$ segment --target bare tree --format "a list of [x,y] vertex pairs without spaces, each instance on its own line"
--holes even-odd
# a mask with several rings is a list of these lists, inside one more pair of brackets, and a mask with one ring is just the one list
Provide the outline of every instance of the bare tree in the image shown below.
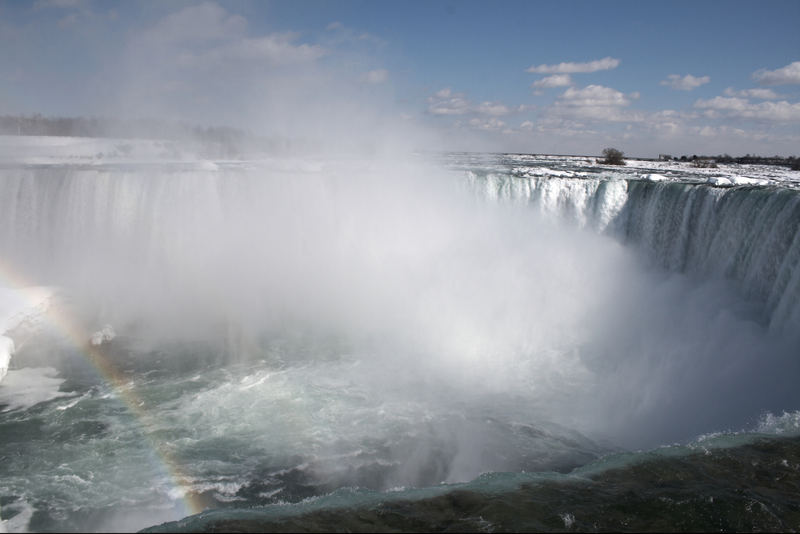
[[604,159],[600,162],[604,164],[615,165],[625,165],[624,154],[623,152],[617,149],[613,148],[605,148],[602,153]]

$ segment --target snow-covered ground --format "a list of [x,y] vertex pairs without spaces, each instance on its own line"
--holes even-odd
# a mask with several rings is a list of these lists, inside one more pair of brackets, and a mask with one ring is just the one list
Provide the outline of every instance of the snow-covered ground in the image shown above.
[[53,294],[53,289],[46,287],[28,287],[16,289],[0,287],[0,382],[6,376],[16,345],[11,336],[11,331],[27,321],[35,321],[47,311]]
[[61,391],[61,386],[65,381],[54,367],[21,367],[17,369],[9,369],[15,350],[25,343],[24,335],[19,339],[20,330],[36,329],[44,318],[55,294],[54,288],[30,286],[21,288],[12,288],[0,287],[0,407],[6,411],[26,408],[53,399],[73,395],[69,392]]
[[716,186],[784,184],[782,185],[800,186],[800,171],[794,171],[786,167],[778,166],[740,164],[726,164],[720,163],[717,168],[704,168],[694,167],[691,162],[668,161],[656,161],[628,159],[625,167],[630,170],[641,170],[643,174],[660,174],[667,177],[688,176],[693,177]]
[[97,169],[156,165],[190,171],[214,171],[222,169],[251,169],[255,167],[294,172],[321,172],[327,163],[334,162],[335,158],[318,159],[313,156],[279,155],[251,150],[247,156],[234,159],[222,159],[207,155],[199,143],[189,140],[180,141],[165,139],[126,139],[47,136],[24,136],[0,135],[0,167],[39,166],[59,166]]
[[555,177],[560,178],[600,178],[639,179],[651,181],[673,181],[703,183],[718,187],[729,187],[743,185],[773,185],[800,189],[800,171],[792,171],[789,167],[746,164],[720,164],[715,168],[695,167],[691,162],[650,160],[627,158],[624,166],[605,165],[597,163],[598,158],[587,156],[540,155],[526,154],[506,154],[452,153],[432,157],[454,170],[471,171],[478,169],[491,173],[508,174],[529,178]]
[[59,165],[101,167],[109,165],[158,164],[175,164],[188,165],[199,170],[216,170],[216,164],[199,155],[198,147],[188,142],[182,143],[170,140],[146,139],[124,139],[46,136],[16,136],[0,135],[0,165]]
[[168,141],[154,140],[44,136],[6,136],[0,136],[0,162],[9,162],[31,164],[45,164],[64,163],[93,164],[102,163],[107,160],[124,161],[133,160],[138,161],[160,159],[180,159],[181,154],[173,142]]
[[[259,166],[283,171],[287,165],[293,170],[317,172],[335,160],[328,158],[324,161],[313,158],[278,157],[265,153],[250,156],[246,160],[221,160],[203,156],[195,143],[160,139],[123,139],[49,136],[20,136],[0,135],[0,165],[73,165],[99,167],[113,165],[175,164],[201,171],[212,171],[221,168]],[[475,154],[458,154],[457,159],[462,162],[472,159],[490,164],[497,163],[498,158],[512,164],[519,163],[522,176],[539,176],[582,177],[594,174],[600,169],[611,174],[619,173],[627,178],[638,178],[652,180],[687,180],[719,186],[750,185],[784,185],[800,188],[800,171],[792,171],[788,167],[759,165],[719,164],[717,168],[695,168],[691,162],[644,160],[626,157],[626,165],[622,167],[597,164],[597,157],[517,154]],[[587,172],[576,171],[575,167],[585,167]]]

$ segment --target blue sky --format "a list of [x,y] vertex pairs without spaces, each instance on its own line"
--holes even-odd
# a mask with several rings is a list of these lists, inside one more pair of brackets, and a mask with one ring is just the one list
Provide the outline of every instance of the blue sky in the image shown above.
[[0,1],[0,113],[41,113],[46,115],[165,116],[207,125],[228,124],[267,134],[309,138],[373,137],[379,135],[423,148],[597,154],[604,146],[617,146],[629,154],[651,156],[660,153],[800,154],[800,2],[576,2],[356,1],[122,2],[79,0],[39,0],[34,2]]

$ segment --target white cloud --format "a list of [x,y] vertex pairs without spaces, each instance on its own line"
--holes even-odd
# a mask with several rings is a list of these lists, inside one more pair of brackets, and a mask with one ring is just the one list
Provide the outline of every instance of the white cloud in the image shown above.
[[664,136],[669,136],[677,134],[681,128],[681,122],[675,121],[665,120],[651,125],[651,129],[655,130],[655,131]]
[[572,80],[569,74],[556,74],[542,78],[532,83],[531,88],[549,88],[567,86],[572,85]]
[[724,95],[730,97],[755,98],[765,100],[771,100],[780,98],[780,96],[771,89],[761,88],[757,88],[737,91],[730,87],[724,90]]
[[[77,26],[79,22],[89,23],[101,14],[93,10],[89,0],[37,0],[33,5],[33,11],[44,10],[59,10],[65,14],[58,19],[57,24],[61,29]],[[107,12],[110,19],[115,12],[113,9]]]
[[703,109],[725,110],[740,111],[744,110],[749,104],[747,99],[736,97],[724,97],[719,96],[709,99],[700,99],[695,102],[695,107]]
[[535,131],[551,136],[566,138],[597,135],[599,132],[589,127],[586,123],[572,119],[552,115],[541,118],[535,128]]
[[373,84],[378,84],[386,82],[388,79],[388,70],[384,69],[377,69],[366,72],[361,78],[361,80],[366,83]]
[[71,13],[58,20],[57,24],[59,27],[64,28],[75,25],[78,21],[78,15],[75,13]]
[[34,4],[34,9],[45,9],[49,8],[66,9],[83,8],[88,6],[86,0],[37,0]]
[[521,123],[519,127],[520,130],[532,131],[534,127],[534,125],[532,121],[526,120]]
[[463,94],[459,93],[453,93],[451,89],[446,88],[439,91],[432,97],[428,98],[429,105],[428,112],[434,115],[462,115],[471,112],[471,104]]
[[476,114],[492,116],[502,116],[511,113],[511,109],[499,102],[486,101],[476,105],[471,102],[463,93],[455,93],[449,88],[438,90],[433,96],[428,98],[428,112],[435,115],[455,115]]
[[793,122],[800,121],[800,103],[790,103],[786,101],[751,103],[747,99],[736,97],[724,97],[718,96],[708,100],[700,99],[695,102],[695,107],[706,110],[706,116],[710,118],[735,118],[776,122]]
[[223,8],[213,2],[206,2],[190,6],[164,17],[153,28],[146,32],[145,39],[163,43],[185,43],[208,42],[243,37],[247,26],[247,20],[242,16],[230,14]]
[[710,126],[705,126],[700,128],[697,132],[700,136],[707,137],[714,137],[718,135],[718,130]]
[[476,118],[470,119],[468,123],[470,127],[481,130],[490,131],[497,131],[502,129],[506,126],[505,122],[494,117],[488,119],[484,119]]
[[[98,105],[107,114],[122,114],[137,117],[163,117],[212,124],[238,125],[261,133],[282,131],[287,136],[321,135],[328,131],[343,131],[360,120],[370,121],[370,109],[365,102],[355,103],[349,95],[358,93],[359,78],[367,69],[353,71],[353,65],[363,64],[364,56],[350,56],[346,50],[325,47],[305,40],[300,32],[265,32],[250,25],[248,20],[228,5],[206,2],[200,4],[178,5],[145,27],[128,33],[122,56],[98,75],[95,84],[112,88]],[[334,68],[318,60],[324,56],[334,56],[332,63],[347,64],[348,68]],[[377,91],[359,96],[384,103],[382,92]],[[349,128],[355,137],[361,130],[353,126]]]
[[800,84],[800,61],[796,61],[786,66],[772,71],[762,69],[752,74],[752,78],[764,85]]
[[273,64],[292,64],[313,61],[327,54],[327,51],[318,45],[294,44],[297,34],[291,33],[274,34],[256,38],[248,38],[238,39],[228,44],[198,55],[195,57],[221,61],[236,60],[246,60],[262,62]]
[[364,45],[382,47],[387,44],[384,40],[374,35],[367,32],[357,30],[346,26],[337,20],[328,24],[326,28],[328,34],[325,39],[326,44],[331,45],[346,45],[355,46]]
[[[611,88],[598,85],[590,85],[581,89],[569,87],[560,98],[560,103],[564,105],[585,107],[588,106],[616,106],[614,107],[626,106],[630,104],[630,99],[621,92]],[[634,98],[639,95],[633,92]]]
[[622,108],[629,106],[632,100],[638,98],[639,94],[635,92],[627,95],[612,88],[598,85],[591,85],[580,89],[570,87],[561,95],[551,109],[551,113],[558,117],[576,119],[586,119],[613,122],[636,122],[644,120],[642,113],[630,112]]
[[726,137],[730,138],[735,137],[751,140],[764,140],[768,138],[763,133],[751,131],[746,131],[741,129],[725,125],[716,126],[704,125],[697,125],[687,129],[688,133],[698,135],[701,137],[711,138]]
[[498,102],[491,102],[487,101],[482,103],[475,107],[475,112],[482,114],[494,116],[501,116],[510,113],[509,108],[503,104]]
[[554,65],[548,65],[544,64],[536,66],[531,66],[526,71],[532,73],[551,74],[589,73],[605,70],[615,69],[620,63],[619,59],[608,57],[605,58],[588,62],[581,63],[571,62],[564,62]]
[[689,91],[710,82],[710,76],[704,76],[696,77],[690,74],[688,74],[682,77],[677,74],[669,74],[666,80],[661,81],[659,84],[671,87],[672,89]]
[[169,69],[170,63],[183,68],[203,68],[216,67],[231,61],[252,62],[254,68],[263,65],[288,65],[313,61],[327,54],[327,50],[318,45],[296,44],[299,34],[292,32],[276,33],[252,37],[248,36],[247,20],[242,16],[230,13],[216,3],[207,2],[186,7],[166,16],[140,36],[134,46],[145,61],[155,62],[153,58],[158,58],[158,63]]

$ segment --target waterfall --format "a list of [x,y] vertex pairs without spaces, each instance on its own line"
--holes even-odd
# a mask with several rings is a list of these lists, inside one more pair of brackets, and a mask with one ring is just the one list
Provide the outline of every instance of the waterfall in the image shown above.
[[606,233],[643,251],[647,257],[665,269],[706,277],[718,277],[734,281],[746,296],[763,305],[765,318],[772,329],[783,330],[800,323],[800,190],[778,187],[744,186],[724,188],[703,184],[614,177],[529,177],[506,174],[468,172],[468,181],[476,191],[492,200],[526,205],[544,214],[569,220],[580,226]]
[[[0,242],[5,260],[30,275],[51,284],[67,277],[88,286],[104,284],[103,270],[126,270],[133,282],[149,283],[154,279],[197,277],[195,284],[211,284],[203,273],[227,271],[226,260],[232,232],[238,235],[236,253],[240,255],[247,240],[273,247],[274,254],[301,256],[312,251],[281,239],[282,229],[263,222],[278,222],[310,243],[330,224],[343,225],[335,203],[322,199],[336,188],[313,173],[290,173],[257,180],[243,171],[137,169],[116,171],[56,167],[5,169],[0,184]],[[667,270],[705,277],[717,277],[735,282],[744,295],[763,306],[765,319],[774,330],[800,324],[800,191],[777,187],[745,186],[722,188],[703,184],[673,181],[656,182],[628,177],[520,176],[497,172],[467,172],[469,186],[492,200],[527,206],[547,216],[571,220],[579,226],[607,234],[644,252],[648,258]],[[316,219],[304,220],[287,204],[310,206]],[[261,258],[254,250],[236,261],[255,261]],[[267,218],[252,218],[257,212],[271,212]]]

